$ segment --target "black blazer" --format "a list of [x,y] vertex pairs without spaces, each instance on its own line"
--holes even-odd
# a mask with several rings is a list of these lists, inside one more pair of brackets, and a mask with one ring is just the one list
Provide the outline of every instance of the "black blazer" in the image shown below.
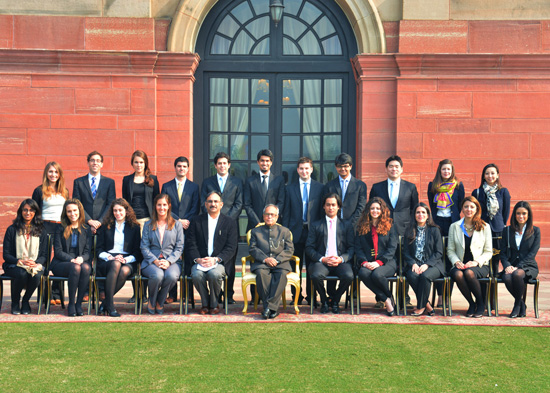
[[526,238],[524,234],[520,243],[519,250],[516,244],[515,233],[509,225],[503,232],[503,238],[501,244],[501,251],[500,256],[502,265],[505,270],[508,266],[512,266],[523,269],[528,277],[535,278],[538,274],[538,265],[535,258],[540,247],[540,229],[534,225],[534,232],[530,237]]
[[412,213],[414,208],[419,202],[418,192],[415,184],[409,182],[402,179],[401,178],[400,183],[398,199],[395,208],[392,207],[388,190],[388,184],[387,180],[374,184],[371,189],[369,196],[369,200],[375,197],[381,197],[389,208],[391,217],[394,221],[394,225],[399,235],[403,237],[410,223]]
[[172,179],[171,181],[163,184],[161,193],[169,195],[172,205],[172,215],[176,218],[190,220],[199,214],[199,205],[200,201],[199,190],[199,186],[188,179],[186,179],[184,188],[183,188],[181,201],[178,201],[178,197],[176,180]]
[[90,185],[88,179],[88,173],[86,175],[75,179],[73,186],[73,197],[81,201],[85,211],[85,219],[87,223],[90,220],[96,220],[102,222],[112,202],[116,197],[115,183],[113,179],[100,175],[99,185],[95,199],[92,196]]
[[74,255],[70,254],[70,250],[71,236],[67,239],[64,238],[63,233],[65,228],[61,225],[59,225],[56,231],[54,239],[54,258],[51,263],[50,269],[58,263],[61,262],[70,262],[70,260],[76,257],[81,256],[84,262],[90,263],[92,246],[92,234],[91,230],[88,226],[84,226],[78,238],[78,254]]
[[[145,203],[147,207],[149,213],[149,217],[152,217],[153,209],[153,201],[155,197],[159,194],[159,190],[160,186],[157,177],[154,175],[150,175],[154,182],[153,187],[147,186],[144,182],[145,186]],[[122,197],[131,205],[133,195],[134,179],[134,174],[129,174],[131,175],[124,176],[123,180],[122,189]]]
[[[140,262],[142,258],[140,246],[141,240],[140,231],[141,233],[140,226],[138,225],[132,227],[130,224],[126,223],[124,227],[124,243],[123,250],[136,258],[136,262]],[[108,252],[114,247],[115,224],[110,229],[105,226],[100,227],[97,234],[96,253],[98,257],[103,252]]]
[[[454,203],[451,207],[451,222],[455,222],[460,220],[461,210],[460,206],[465,196],[465,192],[464,187],[462,181],[456,186],[451,199]],[[437,215],[437,203],[434,202],[435,195],[432,190],[433,181],[428,184],[427,196],[433,219],[437,225],[439,218]]]
[[[426,241],[424,249],[424,252],[426,256],[426,263],[428,266],[437,268],[443,276],[445,272],[445,267],[443,261],[443,243],[441,233],[438,227],[431,226],[426,226]],[[411,242],[407,236],[402,239],[403,257],[408,269],[411,269],[414,264],[421,266],[422,264],[415,258],[416,250],[416,239]]]
[[[346,195],[342,208],[343,212],[343,219],[346,221],[350,221],[354,228],[361,215],[367,203],[367,187],[364,182],[352,176],[347,188]],[[340,178],[339,176],[326,184],[324,188],[323,195],[330,193],[337,193],[342,199],[342,190],[340,184]]]
[[478,188],[471,193],[480,203],[482,210],[481,219],[489,223],[493,234],[502,232],[507,224],[510,213],[510,209],[511,197],[508,190],[506,188],[502,188],[495,193],[497,199],[499,204],[499,209],[497,213],[490,221],[488,217],[487,200],[487,196],[483,189],[484,188]]
[[[311,260],[316,262],[325,256],[326,250],[328,243],[328,230],[326,218],[324,217],[311,225],[310,224],[305,250],[307,255]],[[336,226],[336,239],[338,256],[342,257],[344,262],[349,262],[353,260],[355,243],[354,236],[354,230],[350,223],[342,220],[338,218]]]
[[[230,217],[235,220],[238,220],[242,210],[243,204],[243,183],[241,179],[234,176],[228,175],[222,195],[223,206],[221,210],[221,213]],[[205,202],[208,194],[213,191],[221,192],[218,181],[217,175],[206,178],[203,182],[201,188],[201,211],[206,214]]]
[[244,206],[248,219],[247,231],[255,227],[258,223],[263,222],[263,209],[268,204],[274,204],[278,206],[279,210],[279,221],[281,221],[283,213],[285,201],[285,182],[283,176],[278,176],[271,172],[270,174],[267,193],[264,197],[264,191],[259,174],[255,174],[247,178],[244,185]]
[[358,263],[361,264],[366,261],[371,262],[378,260],[382,262],[385,265],[392,267],[397,271],[397,263],[395,259],[397,247],[398,247],[399,237],[394,226],[393,225],[387,235],[378,235],[378,256],[374,257],[374,247],[371,232],[369,232],[363,235],[356,235],[355,240],[355,251]]
[[[35,188],[31,197],[39,206],[42,211],[43,209],[43,194],[42,185],[39,185],[39,186]],[[67,192],[67,196],[68,195],[68,191],[66,188]]]
[[[14,267],[17,265],[16,241],[17,231],[15,225],[10,225],[5,232],[3,244],[3,260],[4,258],[3,268]],[[48,246],[47,247],[48,241],[47,232],[43,229],[39,238],[39,247],[38,256],[34,263],[40,264],[46,269],[47,252]]]
[[[298,243],[301,239],[303,226],[303,206],[300,186],[300,182],[290,184],[286,187],[285,202],[283,217],[282,222],[284,226],[290,229],[293,235],[293,239],[294,243]],[[312,179],[310,185],[308,194],[309,198],[307,217],[307,223],[312,224],[324,217],[324,213],[321,205],[323,196],[323,191],[324,185]]]
[[[220,213],[214,235],[213,252],[211,256],[220,258],[222,264],[231,260],[235,255],[238,244],[238,232],[237,221],[226,215]],[[185,251],[190,261],[208,256],[208,214],[201,214],[194,219],[191,223],[185,239]]]

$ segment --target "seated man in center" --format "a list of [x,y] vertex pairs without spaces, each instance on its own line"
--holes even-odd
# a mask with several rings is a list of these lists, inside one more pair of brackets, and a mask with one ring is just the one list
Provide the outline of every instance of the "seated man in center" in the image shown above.
[[185,245],[190,261],[194,262],[191,271],[191,275],[195,287],[200,294],[202,307],[199,313],[204,314],[210,313],[214,315],[220,312],[218,301],[225,272],[224,264],[229,263],[236,253],[238,242],[238,231],[236,221],[220,212],[223,205],[221,193],[217,191],[211,191],[206,197],[205,205],[207,213],[200,215],[191,221]]
[[[354,253],[354,231],[351,223],[341,220],[338,214],[342,204],[340,197],[335,193],[329,193],[324,198],[322,206],[326,217],[310,225],[306,246],[306,253],[312,261],[309,269],[309,273],[315,289],[319,293],[321,301],[321,313],[327,313],[331,307],[334,314],[340,313],[339,304],[341,297],[346,291],[352,282],[354,277],[352,264]],[[324,281],[328,275],[334,275],[339,277],[339,286],[333,293],[329,293],[332,304],[329,304],[324,285]]]
[[264,319],[275,318],[279,315],[278,309],[280,304],[282,294],[287,284],[287,275],[291,270],[290,260],[293,254],[294,250],[291,233],[289,229],[280,225],[276,224],[279,217],[279,210],[277,206],[273,204],[267,204],[263,211],[263,218],[265,225],[259,226],[251,230],[249,250],[250,255],[255,259],[251,266],[251,271],[256,274],[256,281],[258,294],[263,304],[263,310],[262,315]]

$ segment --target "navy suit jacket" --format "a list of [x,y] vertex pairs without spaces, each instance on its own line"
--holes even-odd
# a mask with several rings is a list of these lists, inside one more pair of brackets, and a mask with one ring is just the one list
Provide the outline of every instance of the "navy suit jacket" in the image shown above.
[[[462,182],[461,182],[456,186],[451,199],[454,203],[451,207],[451,221],[454,222],[460,220],[461,208],[460,206],[465,196],[465,191]],[[438,224],[437,205],[434,201],[435,195],[432,190],[432,186],[433,182],[430,182],[428,185],[427,195],[430,208],[435,223]]]
[[479,202],[482,208],[482,212],[481,219],[489,223],[493,234],[502,232],[507,224],[510,213],[510,208],[511,198],[509,192],[506,188],[502,188],[495,193],[497,199],[499,204],[499,209],[496,215],[491,219],[488,217],[487,200],[486,194],[482,188],[478,188],[471,193]]
[[[345,198],[343,201],[342,212],[343,210],[343,219],[350,222],[354,228],[359,219],[367,203],[367,187],[364,182],[352,176],[348,185]],[[330,193],[337,193],[342,199],[342,190],[340,184],[340,178],[339,176],[325,184],[323,195]]]
[[[303,223],[303,205],[300,186],[300,182],[289,184],[286,189],[285,203],[282,222],[285,227],[289,228],[293,235],[293,239],[294,243],[299,243],[302,235]],[[323,196],[324,185],[312,179],[310,185],[308,192],[309,202],[308,201],[307,223],[312,224],[321,219],[324,215],[321,204]]]
[[[243,184],[241,179],[234,176],[228,175],[222,195],[223,206],[221,210],[221,213],[230,217],[235,220],[238,220],[243,206]],[[203,213],[206,213],[205,202],[208,194],[213,191],[221,192],[218,181],[218,176],[217,175],[206,178],[203,182],[201,188],[201,209]]]
[[275,175],[271,171],[268,183],[268,191],[264,198],[264,193],[259,174],[255,174],[246,179],[244,187],[244,206],[248,219],[247,231],[253,228],[258,224],[263,221],[263,209],[268,204],[274,204],[278,206],[279,210],[279,216],[283,215],[285,200],[285,192],[284,177]]
[[[140,225],[132,226],[130,224],[126,223],[124,227],[124,241],[123,250],[129,254],[135,256],[136,262],[140,262],[142,258],[140,246],[141,239],[140,232]],[[96,254],[98,257],[103,252],[108,252],[114,247],[115,223],[110,229],[105,226],[101,226],[98,231],[97,235]]]
[[401,178],[400,183],[398,199],[395,208],[391,205],[388,189],[388,184],[387,180],[374,184],[371,189],[369,199],[376,197],[382,198],[390,210],[390,216],[394,221],[394,225],[399,235],[404,237],[407,227],[409,226],[414,207],[418,204],[419,200],[418,192],[415,184],[409,182],[402,179]]
[[183,188],[181,201],[178,201],[178,197],[176,181],[177,180],[173,179],[165,184],[163,184],[161,193],[169,195],[172,205],[171,210],[174,217],[178,219],[183,219],[192,220],[195,216],[199,214],[199,205],[200,201],[199,190],[199,186],[195,183],[186,178],[184,188]]
[[116,199],[116,194],[115,183],[113,179],[100,175],[99,185],[95,198],[92,197],[90,185],[88,178],[88,173],[86,175],[75,179],[73,186],[73,197],[81,201],[84,209],[86,222],[90,220],[96,220],[102,222],[113,200]]
[[399,241],[399,237],[394,226],[393,225],[387,235],[378,235],[378,256],[374,257],[374,246],[371,231],[363,235],[357,235],[355,238],[355,250],[357,258],[357,262],[360,264],[366,261],[371,262],[378,260],[382,262],[385,265],[390,266],[397,270],[397,263],[395,257]]
[[79,256],[83,257],[83,262],[90,263],[92,246],[92,240],[93,236],[90,228],[86,226],[82,228],[78,238],[77,255],[72,255],[70,252],[71,240],[71,236],[67,239],[63,236],[65,228],[61,225],[57,226],[54,241],[54,258],[50,266],[50,270],[55,265],[60,262],[68,262],[72,259]]
[[[445,267],[443,261],[443,243],[440,229],[434,226],[426,226],[426,240],[424,248],[424,253],[426,257],[426,263],[428,266],[437,268],[443,276],[445,272]],[[411,242],[407,236],[402,239],[402,244],[404,261],[407,265],[407,269],[411,269],[414,264],[421,266],[423,264],[417,260],[415,256],[416,254],[416,238]]]
[[[316,262],[325,256],[326,250],[328,243],[328,230],[326,218],[324,217],[317,221],[310,226],[305,251],[306,249],[306,254],[311,260]],[[338,256],[343,258],[343,262],[348,262],[352,260],[354,255],[354,230],[350,223],[342,220],[338,218],[336,226],[336,239]]]
[[[153,187],[147,186],[145,183],[145,203],[147,207],[149,213],[149,217],[152,217],[153,207],[153,201],[155,197],[159,194],[159,183],[157,177],[154,175],[150,175],[154,182]],[[134,174],[129,174],[131,175],[124,176],[123,180],[122,191],[122,197],[131,205],[133,195],[134,179]]]
[[[234,256],[237,250],[238,242],[238,230],[236,220],[222,213],[219,216],[214,234],[213,251],[211,256],[221,258],[223,264],[230,261]],[[185,241],[185,245],[186,255],[190,261],[208,256],[208,214],[201,214],[195,218],[191,223]]]
[[527,276],[534,279],[538,274],[538,265],[535,259],[540,247],[540,238],[541,236],[539,227],[533,226],[534,232],[530,237],[526,238],[525,233],[521,240],[519,248],[516,246],[515,233],[509,225],[503,232],[503,238],[501,244],[502,249],[500,255],[502,265],[505,270],[509,266],[513,266],[525,270]]

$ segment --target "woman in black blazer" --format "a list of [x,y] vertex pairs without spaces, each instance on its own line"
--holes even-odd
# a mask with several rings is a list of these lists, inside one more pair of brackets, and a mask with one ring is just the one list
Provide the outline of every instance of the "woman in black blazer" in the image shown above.
[[67,312],[69,317],[82,316],[83,314],[81,304],[84,296],[88,288],[91,269],[90,260],[92,237],[92,231],[85,223],[85,213],[81,202],[75,198],[66,200],[61,217],[61,223],[56,230],[54,244],[54,258],[51,263],[50,270],[57,276],[68,277],[69,301]]
[[385,302],[387,315],[392,317],[395,313],[395,303],[390,290],[387,278],[393,276],[397,269],[395,257],[399,239],[397,232],[393,226],[388,207],[380,197],[373,197],[367,204],[357,224],[357,232],[355,240],[355,247],[357,259],[361,266],[358,275],[363,282],[381,301]]
[[[11,283],[11,312],[15,315],[22,314],[26,315],[31,313],[30,299],[34,291],[39,285],[46,266],[47,254],[47,234],[42,225],[41,213],[38,204],[32,199],[26,199],[21,202],[12,225],[7,228],[4,238],[3,246],[4,270],[6,275],[12,278]],[[21,292],[26,288],[25,294],[20,307]]]
[[159,183],[156,176],[151,174],[149,167],[148,158],[145,152],[141,150],[137,150],[132,154],[131,163],[135,172],[123,178],[122,196],[131,206],[140,225],[142,230],[145,223],[152,217],[153,207],[153,199],[160,193]]
[[125,199],[120,198],[113,201],[98,232],[97,247],[97,269],[100,275],[106,277],[105,288],[105,299],[98,311],[113,317],[120,317],[114,306],[114,296],[124,285],[128,277],[135,272],[141,258],[140,243],[141,239],[139,226],[132,208]]
[[453,163],[450,159],[445,159],[439,162],[438,168],[433,181],[429,183],[427,192],[430,209],[433,214],[433,222],[440,227],[442,236],[448,236],[450,225],[460,219],[461,207],[461,203],[465,196],[464,186],[460,180],[456,177],[455,170]]
[[[484,167],[482,173],[480,186],[471,193],[478,200],[482,209],[481,218],[490,225],[493,237],[493,249],[501,250],[500,238],[504,229],[507,224],[510,212],[511,198],[509,191],[501,185],[500,178],[499,169],[496,164],[492,163]],[[492,258],[492,268],[495,276],[498,272],[499,254]]]
[[540,229],[533,225],[533,217],[531,207],[529,203],[525,201],[520,201],[515,205],[510,222],[510,226],[506,227],[503,233],[503,237],[501,255],[501,261],[504,269],[500,275],[507,288],[515,299],[514,306],[509,318],[526,317],[526,306],[523,300],[523,296],[525,289],[525,284],[528,280],[536,278],[538,274],[538,266],[535,258],[540,246]]
[[427,205],[421,202],[415,207],[413,216],[411,220],[412,224],[409,229],[403,243],[404,259],[407,265],[407,269],[406,276],[416,294],[417,300],[417,307],[412,313],[413,316],[419,316],[426,312],[430,316],[434,316],[434,310],[432,306],[428,301],[428,298],[432,281],[442,276],[444,272],[443,253],[443,246],[440,230],[433,221],[430,210]]
[[[142,234],[145,223],[152,217],[154,204],[153,203],[154,198],[160,193],[160,189],[158,180],[156,176],[151,174],[149,167],[148,158],[145,152],[141,150],[136,150],[132,155],[131,160],[131,164],[134,169],[134,173],[123,177],[122,196],[130,205],[133,209]],[[135,303],[135,287],[134,293],[127,303]],[[133,281],[132,286],[134,287]]]

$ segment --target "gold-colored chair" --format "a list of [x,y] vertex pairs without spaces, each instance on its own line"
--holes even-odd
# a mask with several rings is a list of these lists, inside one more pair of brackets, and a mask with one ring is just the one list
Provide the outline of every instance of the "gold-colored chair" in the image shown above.
[[[242,290],[244,302],[243,314],[247,315],[248,306],[247,287],[251,285],[256,285],[256,274],[246,270],[247,262],[254,263],[254,258],[249,255],[241,258],[242,264]],[[296,289],[296,293],[300,293],[301,289],[300,284],[300,258],[296,256],[292,256],[291,259],[295,262],[296,270],[287,274],[287,285],[293,285]],[[298,300],[299,296],[295,296],[294,307],[296,315],[299,315]],[[254,309],[256,311],[259,300],[259,296],[256,290],[254,301]],[[282,298],[283,304],[283,308],[286,308],[286,291],[283,291]],[[247,243],[250,244],[251,230],[247,231]],[[265,223],[261,223],[256,226],[266,225]],[[291,235],[291,242],[292,240],[292,233]]]

